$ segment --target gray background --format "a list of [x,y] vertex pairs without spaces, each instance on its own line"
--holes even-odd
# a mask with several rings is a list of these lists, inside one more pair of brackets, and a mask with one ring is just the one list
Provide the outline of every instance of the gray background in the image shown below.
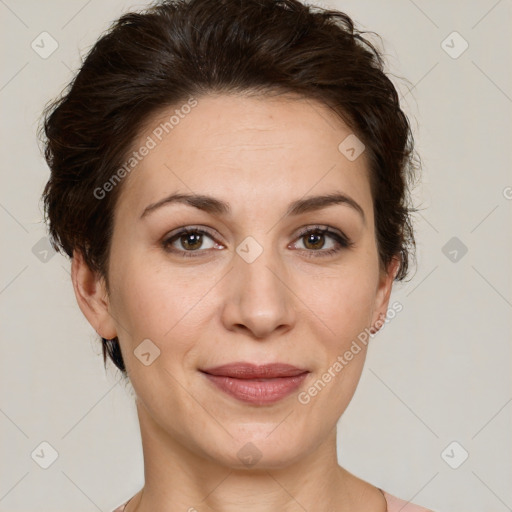
[[[423,163],[423,183],[415,192],[416,203],[424,209],[416,217],[418,264],[412,281],[396,285],[390,302],[401,301],[404,310],[372,340],[365,369],[354,399],[339,423],[339,461],[348,470],[395,495],[442,512],[460,511],[475,512],[512,510],[512,400],[510,343],[512,296],[510,255],[512,194],[511,155],[511,0],[440,1],[398,0],[383,2],[356,0],[320,3],[348,12],[361,27],[381,34],[390,72],[411,82],[393,78],[411,120]],[[143,486],[142,450],[131,389],[118,383],[120,375],[111,366],[105,375],[96,334],[79,311],[71,286],[68,260],[47,250],[39,198],[49,174],[35,139],[38,117],[45,103],[59,93],[81,61],[80,57],[121,12],[145,5],[128,1],[0,0],[2,68],[0,82],[2,161],[1,169],[0,218],[3,235],[0,278],[1,334],[0,381],[0,511],[110,511]],[[43,445],[44,456],[37,457],[45,440],[59,455],[46,470],[39,466],[51,457],[51,449]],[[41,32],[48,32],[59,46],[50,56],[52,40]],[[464,449],[470,455],[461,465]]]

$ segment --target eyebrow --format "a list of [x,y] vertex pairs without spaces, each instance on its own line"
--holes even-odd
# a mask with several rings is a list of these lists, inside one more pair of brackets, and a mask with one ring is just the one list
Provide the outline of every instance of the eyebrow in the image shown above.
[[[188,205],[211,214],[223,215],[227,215],[231,214],[231,209],[229,203],[207,195],[197,194],[191,194],[175,193],[147,206],[141,215],[141,219],[150,213],[164,206],[175,203],[180,203]],[[364,211],[360,205],[353,199],[345,194],[336,192],[332,194],[312,196],[299,199],[292,202],[289,206],[284,216],[287,217],[300,215],[306,213],[316,211],[334,205],[343,204],[349,206],[359,213],[362,218],[363,222],[366,222]]]

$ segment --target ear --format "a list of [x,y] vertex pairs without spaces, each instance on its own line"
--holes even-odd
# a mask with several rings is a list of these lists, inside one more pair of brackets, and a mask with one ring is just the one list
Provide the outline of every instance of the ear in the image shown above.
[[109,305],[107,289],[103,278],[96,272],[92,271],[84,260],[81,252],[74,250],[71,265],[71,276],[75,294],[80,309],[91,325],[102,338],[111,339],[117,336],[114,320],[109,312]]
[[396,276],[400,265],[400,257],[394,256],[388,265],[386,271],[380,273],[379,281],[375,303],[375,308],[372,317],[372,326],[370,330],[374,335],[384,324],[387,313],[389,301],[395,276]]

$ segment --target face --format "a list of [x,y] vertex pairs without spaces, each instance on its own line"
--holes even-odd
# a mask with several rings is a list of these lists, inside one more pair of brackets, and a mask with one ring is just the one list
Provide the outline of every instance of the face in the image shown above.
[[[259,467],[275,468],[311,454],[329,436],[355,392],[366,354],[366,345],[358,341],[359,351],[349,360],[344,355],[387,310],[393,272],[381,273],[376,244],[373,207],[365,152],[354,160],[346,157],[337,147],[352,132],[322,104],[292,97],[264,98],[221,95],[197,98],[197,103],[159,142],[153,131],[173,114],[174,108],[154,118],[133,149],[142,147],[150,135],[157,143],[126,178],[116,208],[109,266],[109,293],[104,310],[81,307],[97,330],[105,337],[118,336],[128,373],[137,397],[139,411],[166,439],[199,456],[233,467],[243,467],[247,453],[257,458]],[[296,375],[263,381],[208,376],[204,370],[239,362],[259,365],[282,363],[298,368]],[[209,200],[166,200],[175,194],[208,196]],[[337,201],[306,200],[336,194]]]

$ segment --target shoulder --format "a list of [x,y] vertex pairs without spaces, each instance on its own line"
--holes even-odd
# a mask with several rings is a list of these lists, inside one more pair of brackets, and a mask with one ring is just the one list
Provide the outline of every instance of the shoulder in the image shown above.
[[136,494],[132,496],[127,500],[126,500],[114,510],[111,512],[124,512],[127,505],[131,500],[137,501],[140,497],[142,490],[141,488]]
[[388,508],[388,512],[434,512],[430,510],[423,507],[406,501],[394,496],[390,494],[385,491],[382,491],[386,500]]

